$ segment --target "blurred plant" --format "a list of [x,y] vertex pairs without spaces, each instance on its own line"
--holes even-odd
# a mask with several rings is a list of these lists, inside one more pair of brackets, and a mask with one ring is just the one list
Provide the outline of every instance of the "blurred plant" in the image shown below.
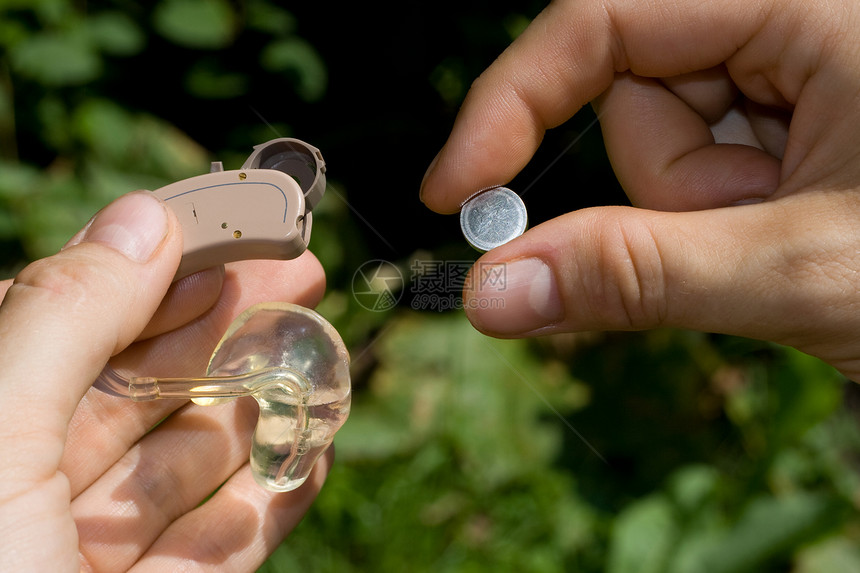
[[547,403],[561,415],[585,406],[589,391],[569,375],[562,363],[541,361],[529,349],[529,342],[487,340],[457,314],[425,315],[409,312],[391,316],[384,334],[370,350],[380,362],[356,400],[348,425],[337,438],[338,464],[317,507],[305,526],[276,556],[270,570],[286,570],[287,565],[333,571],[398,571],[408,564],[410,571],[540,571],[578,552],[586,552],[593,539],[594,514],[578,495],[572,477],[550,469],[566,426],[545,419]]
[[[856,506],[860,483],[853,455],[860,445],[860,433],[841,401],[844,383],[836,372],[814,359],[791,350],[760,343],[674,331],[629,335],[624,346],[601,339],[567,348],[562,338],[535,342],[490,340],[476,333],[461,316],[401,312],[390,318],[382,335],[370,349],[378,363],[337,441],[338,463],[311,514],[263,571],[285,571],[301,567],[322,571],[411,571],[592,571],[661,573],[778,571],[795,564],[804,571],[826,571],[832,561],[859,564]],[[639,482],[647,473],[618,455],[630,432],[638,434],[635,456],[664,473],[652,484]],[[758,403],[742,421],[720,416],[712,401]],[[635,385],[622,372],[604,393],[606,367],[614,366],[643,373]],[[689,424],[692,411],[704,424],[688,436],[677,433],[679,424]],[[644,348],[653,353],[652,363],[669,365],[651,370],[640,354]],[[656,420],[676,430],[666,436]],[[631,414],[626,428],[616,422]],[[618,395],[615,385],[624,385],[625,396]]]
[[[844,455],[853,450],[859,436],[856,425],[848,433],[841,422],[849,414],[840,408],[843,382],[837,373],[814,359],[788,349],[771,348],[757,351],[755,364],[748,358],[745,365],[725,363],[715,371],[711,382],[726,394],[728,417],[739,431],[735,445],[708,460],[709,465],[688,465],[673,472],[659,490],[627,505],[615,519],[610,539],[607,571],[614,573],[635,572],[731,572],[779,570],[797,559],[812,567],[820,558],[813,548],[819,540],[843,536],[858,524],[854,504],[860,485],[855,466]],[[739,418],[731,413],[740,409],[745,413]],[[830,463],[821,463],[821,456],[830,458]]]

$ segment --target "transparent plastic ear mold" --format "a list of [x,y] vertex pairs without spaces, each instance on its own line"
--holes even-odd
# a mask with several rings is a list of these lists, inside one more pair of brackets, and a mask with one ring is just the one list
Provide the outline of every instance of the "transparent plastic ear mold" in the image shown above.
[[227,330],[212,354],[205,377],[187,378],[122,377],[108,365],[93,385],[101,391],[139,401],[162,399],[192,399],[196,404],[207,405],[242,396],[253,396],[259,404],[260,412],[252,443],[250,465],[255,479],[262,487],[274,491],[290,491],[300,486],[307,478],[315,462],[329,445],[349,414],[351,396],[348,352],[335,328],[314,311],[288,303],[263,303],[250,308],[240,315]]

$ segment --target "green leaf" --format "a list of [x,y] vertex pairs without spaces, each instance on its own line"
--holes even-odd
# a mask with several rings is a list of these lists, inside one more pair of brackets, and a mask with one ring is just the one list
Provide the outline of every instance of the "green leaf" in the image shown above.
[[339,459],[347,460],[354,459],[385,459],[396,454],[401,453],[407,448],[415,445],[410,442],[408,434],[404,432],[402,427],[383,411],[370,405],[364,405],[354,404],[348,421],[336,436],[335,443],[338,453]]
[[175,181],[205,172],[209,166],[207,150],[174,125],[149,115],[143,115],[138,118],[135,127],[135,163],[138,170],[165,178],[169,181]]
[[515,40],[518,36],[524,32],[527,27],[531,24],[532,19],[522,14],[513,13],[508,15],[504,20],[504,26],[511,40]]
[[464,65],[461,58],[449,58],[444,61],[434,70],[430,76],[430,81],[442,99],[449,105],[458,105],[462,102],[470,83],[467,78]]
[[773,416],[768,425],[771,440],[776,447],[786,441],[797,439],[816,424],[830,416],[842,401],[844,378],[834,368],[815,358],[790,348],[785,348],[773,378],[773,387],[776,392],[776,402]]
[[0,198],[12,200],[22,199],[30,194],[40,178],[40,173],[32,166],[14,161],[0,160]]
[[275,41],[266,46],[261,55],[261,65],[267,70],[275,73],[288,72],[295,74],[297,94],[306,101],[315,101],[320,99],[325,93],[328,78],[325,63],[314,48],[303,40],[297,37],[292,37]]
[[839,500],[825,495],[806,492],[798,492],[782,498],[763,496],[753,500],[729,533],[717,544],[700,556],[698,571],[717,573],[734,573],[758,571],[771,559],[789,552],[803,542],[811,540],[837,528],[846,516],[846,506]]
[[224,48],[232,43],[236,29],[236,16],[229,2],[225,0],[162,0],[156,8],[153,16],[155,28],[159,34],[178,45],[190,48],[205,49]]
[[141,189],[155,189],[168,183],[163,179],[146,174],[131,172],[127,170],[119,169],[97,161],[88,161],[84,166],[82,179],[84,183],[89,197],[95,209],[102,207],[122,194]]
[[100,74],[102,67],[101,59],[93,46],[78,34],[63,31],[46,33],[30,37],[16,44],[10,51],[10,59],[16,72],[48,86],[80,85],[93,80]]
[[128,16],[119,12],[105,12],[91,15],[86,20],[86,32],[94,44],[107,53],[119,56],[129,56],[139,53],[145,45],[145,37],[138,25]]
[[206,63],[201,62],[193,66],[186,78],[185,82],[189,93],[201,98],[212,99],[231,99],[245,94],[248,86],[248,76],[233,72],[226,72]]
[[87,199],[85,186],[70,174],[62,173],[42,182],[42,187],[32,193],[31,199],[24,203],[21,215],[22,242],[30,259],[42,258],[56,253],[87,221],[101,205],[95,205]]
[[611,536],[607,568],[607,573],[663,573],[666,569],[666,563],[678,534],[672,504],[663,495],[655,495],[636,502],[624,510],[616,519]]
[[133,173],[146,173],[152,181],[156,178],[176,180],[201,173],[206,167],[207,154],[201,147],[173,125],[148,115],[134,115],[110,101],[102,99],[91,99],[79,106],[74,112],[72,124],[75,135],[95,157],[106,164]]
[[8,48],[27,38],[31,33],[23,23],[9,18],[0,18],[0,45]]
[[673,500],[680,510],[687,513],[692,513],[698,510],[714,492],[719,478],[717,470],[711,466],[702,464],[693,466],[684,467],[671,476],[668,486],[669,492]]
[[247,9],[247,26],[274,35],[286,35],[294,32],[296,27],[296,18],[289,12],[278,6],[262,1],[253,1],[248,4]]
[[75,109],[73,115],[72,124],[75,134],[92,150],[99,156],[108,158],[115,162],[120,160],[128,154],[134,139],[134,122],[130,114],[124,109],[112,102],[104,99],[89,99]]

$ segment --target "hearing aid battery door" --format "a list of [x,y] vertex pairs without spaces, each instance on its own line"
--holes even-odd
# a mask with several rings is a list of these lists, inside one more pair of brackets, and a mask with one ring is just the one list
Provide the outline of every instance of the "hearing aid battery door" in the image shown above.
[[265,169],[278,170],[288,174],[298,183],[302,190],[307,210],[312,211],[322,198],[326,189],[326,164],[319,149],[303,141],[292,138],[279,138],[254,146],[254,150],[242,166],[242,169]]
[[284,172],[271,169],[243,169],[216,172],[190,178],[163,187],[153,192],[170,206],[181,222],[183,237],[183,255],[176,277],[178,279],[203,269],[238,260],[253,259],[274,259],[285,260],[297,257],[306,249],[311,222],[306,219],[304,193],[294,178]]

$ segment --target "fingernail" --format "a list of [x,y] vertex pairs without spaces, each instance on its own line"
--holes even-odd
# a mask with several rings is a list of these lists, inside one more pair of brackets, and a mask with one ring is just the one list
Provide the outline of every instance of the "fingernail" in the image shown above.
[[148,260],[166,237],[168,229],[168,219],[165,205],[149,192],[138,192],[123,196],[106,207],[94,217],[83,236],[82,242],[100,243],[109,246],[136,262],[144,262]]
[[478,274],[471,279],[475,281],[470,300],[466,302],[470,320],[484,332],[501,335],[513,335],[527,333],[560,321],[564,314],[556,280],[552,269],[540,259],[529,258],[506,263],[483,265],[479,262],[472,272]]

